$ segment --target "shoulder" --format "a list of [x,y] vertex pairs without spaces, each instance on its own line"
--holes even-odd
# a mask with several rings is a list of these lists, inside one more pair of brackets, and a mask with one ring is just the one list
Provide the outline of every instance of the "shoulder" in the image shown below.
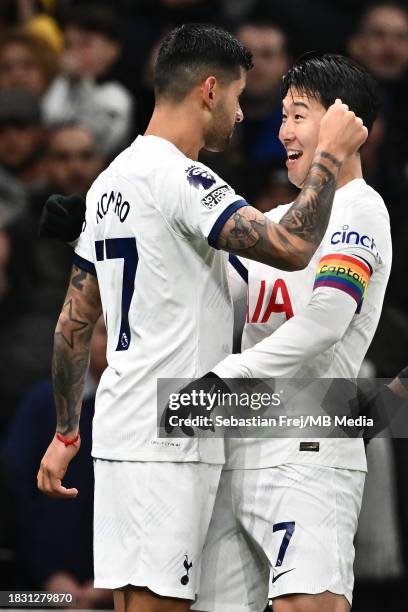
[[380,194],[364,181],[364,180],[360,180],[352,184],[344,196],[344,201],[339,203],[341,208],[344,205],[347,209],[351,209],[355,211],[356,215],[367,216],[373,222],[377,219],[381,219],[389,224],[389,214],[384,201]]
[[183,171],[184,169],[185,178],[190,186],[200,191],[205,191],[209,189],[221,179],[210,169],[202,163],[187,159],[184,165]]

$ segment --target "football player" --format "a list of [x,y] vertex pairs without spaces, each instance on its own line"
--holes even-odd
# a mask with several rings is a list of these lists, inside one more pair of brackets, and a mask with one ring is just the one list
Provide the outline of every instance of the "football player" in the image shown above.
[[165,440],[156,437],[156,379],[163,377],[198,377],[209,370],[231,351],[232,319],[225,250],[288,270],[303,269],[315,252],[327,226],[337,178],[343,164],[362,145],[368,133],[362,121],[339,100],[333,102],[321,124],[318,142],[301,195],[277,224],[247,204],[233,189],[196,159],[201,148],[220,151],[228,144],[236,122],[243,120],[239,99],[251,61],[250,55],[230,34],[215,27],[189,24],[172,31],[161,46],[155,72],[156,106],[145,135],[139,137],[97,178],[87,195],[85,224],[75,250],[74,265],[66,299],[56,328],[53,364],[53,374],[57,412],[57,431],[41,463],[38,478],[39,489],[52,496],[67,498],[77,496],[77,489],[66,489],[61,483],[69,462],[79,450],[78,422],[92,330],[102,310],[108,331],[107,368],[98,387],[93,432],[93,455],[95,459],[95,496],[94,541],[95,586],[114,589],[115,609],[183,612],[188,610],[199,589],[201,554],[214,502],[224,456],[223,440]]
[[[226,459],[204,553],[202,585],[196,609],[214,612],[260,612],[271,597],[274,612],[348,612],[352,601],[354,545],[366,469],[364,443],[361,438],[303,440],[298,438],[226,440]],[[229,356],[212,370],[220,378],[356,378],[377,326],[391,266],[392,252],[388,211],[380,195],[365,182],[362,173],[360,154],[357,150],[341,167],[330,221],[322,242],[306,268],[300,271],[283,271],[259,262],[241,261],[237,268],[243,277],[242,290],[248,293],[248,309],[242,340],[242,353]],[[295,63],[283,79],[283,111],[280,139],[286,149],[289,180],[299,188],[303,186],[316,150],[321,121],[333,100],[339,97],[371,128],[376,116],[377,104],[376,84],[367,72],[347,58],[336,55],[309,55]],[[290,204],[273,209],[266,217],[277,222],[289,208]]]

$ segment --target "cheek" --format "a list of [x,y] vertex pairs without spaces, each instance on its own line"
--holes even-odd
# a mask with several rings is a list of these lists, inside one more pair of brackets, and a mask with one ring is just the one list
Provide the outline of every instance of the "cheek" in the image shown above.
[[319,133],[319,124],[315,124],[310,126],[308,130],[305,130],[304,134],[299,134],[299,138],[303,145],[304,149],[304,156],[309,157],[313,157],[315,151],[318,143]]

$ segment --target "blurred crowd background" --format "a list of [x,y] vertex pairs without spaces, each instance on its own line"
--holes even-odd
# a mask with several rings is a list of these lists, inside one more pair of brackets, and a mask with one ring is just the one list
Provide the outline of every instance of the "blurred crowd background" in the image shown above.
[[[379,329],[364,365],[366,376],[391,377],[407,364],[408,328],[407,292],[408,254],[408,77],[408,2],[345,0],[117,0],[95,2],[75,0],[0,0],[0,454],[0,590],[41,589],[75,592],[79,608],[111,608],[110,593],[92,589],[92,466],[90,458],[90,433],[95,389],[105,363],[105,332],[102,324],[96,329],[82,419],[83,449],[72,465],[68,480],[81,490],[77,500],[66,502],[53,501],[37,493],[35,478],[39,463],[56,427],[50,379],[50,365],[54,327],[65,295],[72,254],[69,246],[36,238],[41,208],[50,193],[85,193],[101,169],[147,125],[154,103],[152,80],[154,62],[162,37],[174,26],[190,20],[217,23],[233,31],[255,56],[242,103],[246,121],[237,128],[231,148],[223,155],[203,154],[202,160],[229,181],[249,202],[263,211],[292,200],[298,192],[287,182],[284,151],[277,138],[281,118],[280,79],[293,60],[308,51],[344,53],[366,66],[380,83],[381,111],[362,154],[365,179],[382,194],[389,211],[394,245],[394,263]],[[370,467],[357,542],[355,611],[405,610],[408,570],[408,443],[404,440],[376,440],[367,447]]]

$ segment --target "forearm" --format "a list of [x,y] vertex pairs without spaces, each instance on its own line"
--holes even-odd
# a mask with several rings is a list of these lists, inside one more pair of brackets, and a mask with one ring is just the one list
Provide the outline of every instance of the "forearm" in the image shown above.
[[329,348],[343,336],[355,311],[355,303],[346,295],[339,292],[333,305],[333,290],[325,288],[315,293],[311,302],[303,311],[289,320],[270,336],[248,349],[239,354],[229,356],[211,370],[222,378],[273,378],[278,377],[287,378],[295,376],[301,365]]
[[83,393],[89,362],[90,341],[92,330],[90,326],[83,328],[87,331],[81,334],[77,333],[75,339],[72,337],[72,348],[69,341],[73,323],[68,319],[60,317],[57,326],[54,339],[54,347],[52,369],[55,402],[57,417],[57,426],[56,431],[64,436],[69,437],[78,432]]
[[289,241],[294,235],[306,243],[303,250],[306,257],[311,257],[322,240],[326,231],[330,216],[341,162],[327,151],[316,151],[308,175],[300,193],[289,210],[282,218],[279,223],[287,232]]
[[52,370],[54,393],[57,417],[57,432],[64,436],[70,437],[78,432],[83,393],[89,362],[89,356],[92,333],[96,322],[100,314],[100,302],[96,279],[92,279],[91,275],[74,266],[66,301],[62,309],[55,332]]
[[303,269],[309,262],[321,241],[326,230],[332,206],[340,163],[330,155],[323,152],[315,153],[314,160],[302,190],[295,202],[279,223],[274,223],[259,211],[250,206],[239,208],[226,223],[220,235],[217,246],[231,253],[261,262],[288,271]]

